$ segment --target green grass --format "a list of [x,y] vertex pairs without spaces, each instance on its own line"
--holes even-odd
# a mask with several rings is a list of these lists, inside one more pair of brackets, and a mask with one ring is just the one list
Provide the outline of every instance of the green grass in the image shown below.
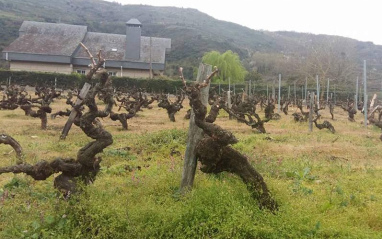
[[[187,109],[183,109],[176,115],[177,123],[169,122],[166,112],[155,107],[140,113],[146,117],[131,118],[128,131],[120,131],[120,125],[107,119],[103,121],[104,127],[113,134],[114,144],[104,150],[101,170],[94,184],[84,187],[81,195],[75,195],[69,200],[64,200],[53,186],[54,176],[45,181],[36,181],[25,175],[0,174],[0,238],[382,238],[382,179],[380,157],[382,146],[379,140],[380,131],[370,127],[367,131],[358,123],[347,122],[341,111],[337,112],[339,120],[333,122],[338,133],[332,135],[329,131],[315,129],[309,134],[307,124],[295,124],[290,116],[283,116],[280,121],[271,121],[265,126],[269,134],[256,134],[246,126],[219,116],[217,123],[233,131],[240,141],[234,147],[246,155],[254,166],[263,176],[280,207],[276,213],[259,210],[257,201],[253,199],[240,179],[228,173],[217,175],[207,175],[197,170],[193,191],[183,195],[178,194],[182,171],[188,122],[181,118]],[[77,150],[90,141],[77,127],[73,127],[66,141],[58,141],[60,130],[66,119],[60,118],[48,121],[48,131],[39,130],[39,119],[26,118],[20,110],[12,112],[0,110],[0,127],[19,141],[23,147],[28,162],[36,162],[42,159],[48,160],[57,157],[76,157]],[[16,163],[14,153],[3,155],[11,150],[8,145],[0,145],[0,165],[4,166]],[[63,106],[57,103],[53,107],[57,109]],[[19,127],[8,127],[12,123]]]

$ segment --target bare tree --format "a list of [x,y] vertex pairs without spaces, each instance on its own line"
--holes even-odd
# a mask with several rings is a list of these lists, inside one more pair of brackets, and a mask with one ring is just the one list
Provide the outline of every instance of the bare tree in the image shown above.
[[357,67],[355,42],[353,40],[339,37],[334,38],[331,36],[322,36],[318,41],[314,42],[314,41],[307,45],[306,53],[305,56],[301,56],[301,59],[296,59],[295,69],[299,74],[300,76],[314,78],[317,74],[322,79],[333,79],[338,82],[345,82],[355,76]]

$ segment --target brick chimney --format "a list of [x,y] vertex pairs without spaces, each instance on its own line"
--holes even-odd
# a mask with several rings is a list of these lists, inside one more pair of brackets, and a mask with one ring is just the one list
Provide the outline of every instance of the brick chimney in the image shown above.
[[142,24],[136,19],[130,19],[126,24],[126,44],[125,59],[135,60],[139,60],[140,59],[141,39],[141,28]]

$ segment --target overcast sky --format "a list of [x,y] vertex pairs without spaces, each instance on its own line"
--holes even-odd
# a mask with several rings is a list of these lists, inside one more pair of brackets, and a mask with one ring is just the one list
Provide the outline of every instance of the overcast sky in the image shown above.
[[107,0],[113,2],[119,2],[123,4],[140,4],[158,6],[171,6],[197,9],[217,19],[228,21],[240,24],[256,30],[261,30],[275,31],[282,30],[320,34],[338,35],[352,38],[363,41],[371,41],[382,46],[382,9],[380,8],[382,1],[376,0],[300,0],[222,0],[218,1],[204,0]]

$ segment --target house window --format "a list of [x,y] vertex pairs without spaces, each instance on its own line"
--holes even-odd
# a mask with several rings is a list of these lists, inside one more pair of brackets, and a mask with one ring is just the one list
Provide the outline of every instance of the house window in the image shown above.
[[117,72],[114,72],[110,71],[108,72],[109,76],[116,76],[117,74]]
[[84,75],[86,74],[85,70],[76,70],[77,73]]

